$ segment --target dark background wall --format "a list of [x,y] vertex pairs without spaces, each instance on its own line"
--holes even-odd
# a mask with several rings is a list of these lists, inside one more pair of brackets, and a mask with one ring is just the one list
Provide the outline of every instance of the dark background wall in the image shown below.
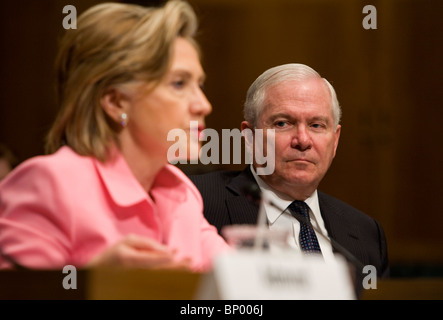
[[[343,110],[342,133],[337,156],[320,189],[342,199],[377,219],[385,228],[392,265],[415,266],[443,266],[443,214],[440,204],[442,196],[443,162],[442,142],[443,96],[440,88],[443,83],[443,23],[441,17],[443,2],[439,0],[375,0],[371,1],[345,0],[190,0],[200,19],[200,40],[204,54],[203,64],[208,75],[206,91],[215,111],[207,118],[207,125],[221,132],[222,128],[239,128],[242,117],[242,106],[247,89],[254,79],[267,68],[283,63],[298,62],[311,66],[335,86]],[[11,147],[21,161],[43,152],[43,139],[55,116],[57,108],[54,102],[52,68],[59,36],[63,31],[63,7],[68,4],[75,5],[79,14],[91,5],[104,1],[56,0],[22,1],[1,3],[0,18],[1,59],[0,64],[0,140]],[[369,3],[377,8],[377,30],[366,30],[362,27],[363,7]],[[241,165],[229,165],[228,169],[241,169]],[[125,1],[146,4],[150,1]]]

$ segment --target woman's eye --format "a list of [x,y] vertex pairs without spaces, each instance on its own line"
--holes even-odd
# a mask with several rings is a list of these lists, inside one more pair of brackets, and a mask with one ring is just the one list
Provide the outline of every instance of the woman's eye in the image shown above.
[[177,80],[172,82],[172,86],[177,89],[180,89],[184,87],[185,83],[185,81],[183,80]]

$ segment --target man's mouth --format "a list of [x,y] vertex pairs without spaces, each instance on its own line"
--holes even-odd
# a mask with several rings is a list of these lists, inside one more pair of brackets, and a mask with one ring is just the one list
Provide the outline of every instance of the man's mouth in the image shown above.
[[306,163],[312,163],[314,162],[310,160],[305,158],[296,158],[288,160],[288,162]]

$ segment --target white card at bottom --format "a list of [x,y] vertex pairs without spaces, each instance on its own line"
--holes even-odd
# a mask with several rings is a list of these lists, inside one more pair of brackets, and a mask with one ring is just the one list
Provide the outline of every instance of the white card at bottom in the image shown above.
[[355,293],[348,265],[345,259],[337,254],[335,261],[327,262],[320,256],[308,256],[286,252],[272,252],[249,250],[239,250],[219,256],[215,261],[213,273],[216,288],[219,298],[225,300],[330,300],[355,299]]

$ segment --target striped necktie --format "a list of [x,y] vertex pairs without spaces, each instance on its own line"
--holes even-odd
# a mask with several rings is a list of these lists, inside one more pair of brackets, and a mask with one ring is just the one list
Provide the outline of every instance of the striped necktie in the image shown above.
[[[321,254],[321,250],[318,241],[317,237],[313,228],[305,223],[301,222],[300,227],[299,240],[302,251],[306,254],[319,253]],[[302,215],[308,221],[310,221],[309,212],[309,208],[305,202],[296,200],[289,205],[289,210],[291,214],[295,217],[298,215]]]

